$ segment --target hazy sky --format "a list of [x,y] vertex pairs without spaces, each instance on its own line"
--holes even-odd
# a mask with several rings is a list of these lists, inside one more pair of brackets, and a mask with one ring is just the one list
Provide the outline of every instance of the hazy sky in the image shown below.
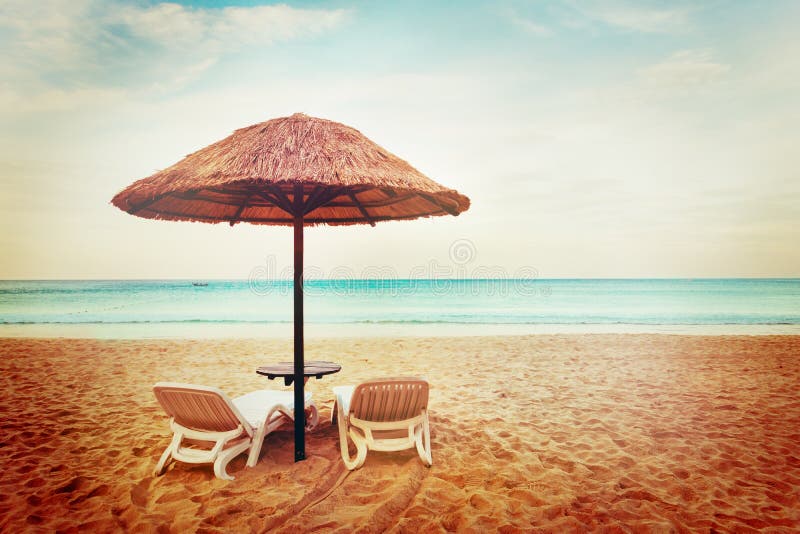
[[[108,204],[114,193],[243,126],[300,111],[353,126],[430,177],[471,197],[473,207],[462,216],[344,228],[320,227],[306,230],[306,263],[328,276],[337,266],[358,274],[368,267],[389,267],[399,275],[448,267],[467,277],[481,268],[511,274],[536,270],[541,277],[800,276],[800,1],[719,1],[701,2],[584,1],[536,2],[301,2],[285,4],[193,2],[185,3],[3,0],[0,13],[0,278],[244,278],[264,264],[280,270],[291,263],[291,228],[152,221],[128,215]],[[448,257],[452,242],[468,239],[472,261],[455,265]]]

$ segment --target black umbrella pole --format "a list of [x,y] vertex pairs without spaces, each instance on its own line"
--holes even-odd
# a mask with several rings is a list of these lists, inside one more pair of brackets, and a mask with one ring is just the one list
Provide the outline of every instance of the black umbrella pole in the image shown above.
[[[300,208],[294,218],[294,277],[293,281],[294,297],[294,369],[295,455],[295,462],[305,460],[305,420],[304,397],[304,371],[303,300],[303,212]],[[300,204],[302,202],[302,191],[299,195]],[[298,199],[297,191],[294,198]]]

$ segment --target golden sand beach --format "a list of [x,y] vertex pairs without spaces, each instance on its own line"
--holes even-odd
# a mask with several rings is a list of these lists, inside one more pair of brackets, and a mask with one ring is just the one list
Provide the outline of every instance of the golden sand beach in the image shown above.
[[[2,430],[0,449],[0,531],[279,532],[317,531],[322,532],[798,532],[800,520],[800,336],[700,336],[596,334],[507,337],[333,339],[308,341],[305,358],[339,361],[343,372],[308,382],[324,422],[307,437],[308,461],[294,464],[291,430],[269,434],[256,467],[246,469],[244,454],[231,463],[232,483],[215,479],[210,465],[173,464],[164,476],[154,477],[151,472],[170,437],[167,418],[156,403],[150,387],[161,379],[219,386],[232,397],[261,387],[284,388],[253,372],[258,365],[289,358],[292,343],[276,340],[142,340],[0,339]],[[423,467],[414,450],[392,453],[371,452],[363,468],[349,473],[340,460],[336,429],[327,422],[332,404],[331,387],[375,377],[423,374],[431,382],[432,468]]]

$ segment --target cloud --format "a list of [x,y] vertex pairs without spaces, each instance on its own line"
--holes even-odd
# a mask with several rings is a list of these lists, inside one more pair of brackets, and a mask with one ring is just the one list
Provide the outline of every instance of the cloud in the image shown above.
[[730,65],[720,63],[714,60],[710,51],[706,50],[683,50],[673,54],[665,60],[640,70],[639,73],[645,82],[662,88],[676,90],[691,90],[718,81],[731,69]]
[[531,18],[522,15],[512,8],[508,8],[501,11],[501,16],[510,22],[515,26],[521,29],[527,33],[539,36],[548,36],[553,34],[553,31],[549,28]]
[[125,91],[121,89],[89,88],[78,88],[70,90],[64,90],[57,88],[48,88],[34,94],[23,94],[7,86],[0,86],[0,113],[7,112],[19,113],[63,111],[78,108],[94,108],[118,104],[124,101]]
[[[66,101],[66,95],[74,91],[78,96],[75,102],[82,102],[87,91],[103,88],[155,88],[161,90],[180,87],[199,76],[225,56],[247,49],[261,50],[274,43],[312,37],[339,27],[349,15],[347,10],[304,9],[281,5],[214,9],[192,8],[170,3],[142,5],[92,0],[49,0],[33,2],[10,0],[0,5],[0,43],[6,55],[0,69],[0,74],[5,81],[3,102],[55,90],[62,92],[61,104]],[[3,105],[0,111],[15,111]]]
[[274,42],[318,34],[333,28],[341,23],[345,15],[344,10],[297,9],[284,5],[257,6],[252,8],[230,7],[219,9],[191,9],[177,4],[163,3],[147,8],[136,6],[124,6],[114,13],[111,23],[122,23],[135,35],[147,41],[169,48],[188,45],[224,47],[234,49],[246,45],[262,45]]
[[631,31],[646,33],[670,33],[683,31],[689,26],[691,9],[668,3],[668,7],[649,7],[640,3],[630,3],[617,1],[597,0],[571,3],[572,8],[585,17],[612,26]]

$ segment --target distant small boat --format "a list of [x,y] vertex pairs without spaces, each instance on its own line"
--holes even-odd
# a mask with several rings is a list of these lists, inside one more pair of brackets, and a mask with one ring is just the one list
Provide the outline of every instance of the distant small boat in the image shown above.
[[200,282],[193,282],[192,285],[198,287],[204,287],[208,286],[208,283]]

